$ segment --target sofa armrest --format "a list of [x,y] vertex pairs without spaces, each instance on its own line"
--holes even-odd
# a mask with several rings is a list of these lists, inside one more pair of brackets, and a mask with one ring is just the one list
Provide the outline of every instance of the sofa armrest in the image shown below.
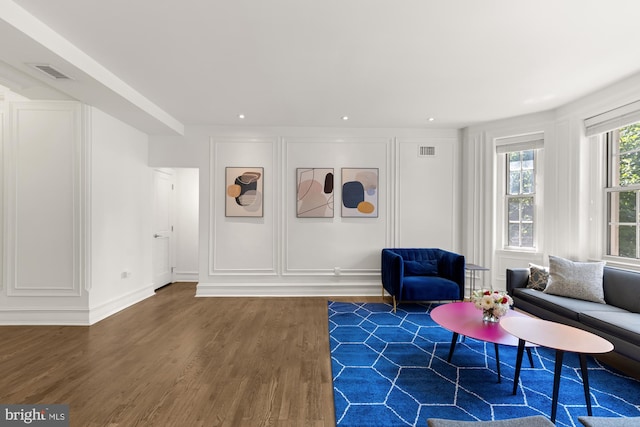
[[381,276],[383,287],[391,296],[401,296],[404,270],[403,258],[395,252],[389,249],[382,249],[381,258]]
[[512,269],[506,269],[506,284],[507,292],[511,295],[513,295],[513,290],[517,288],[526,288],[528,284],[529,275],[530,271],[528,268],[516,268]]

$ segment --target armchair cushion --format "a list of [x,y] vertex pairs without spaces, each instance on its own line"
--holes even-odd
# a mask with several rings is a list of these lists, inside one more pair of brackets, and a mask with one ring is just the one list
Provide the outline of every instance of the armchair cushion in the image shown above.
[[438,271],[437,260],[425,260],[419,261],[403,260],[404,266],[404,272],[405,276],[438,276]]

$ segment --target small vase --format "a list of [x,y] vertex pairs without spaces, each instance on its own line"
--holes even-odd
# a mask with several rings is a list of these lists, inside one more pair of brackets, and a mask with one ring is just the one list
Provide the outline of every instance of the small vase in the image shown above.
[[483,310],[483,316],[482,318],[483,322],[496,323],[500,322],[499,321],[499,317],[494,314],[492,310]]

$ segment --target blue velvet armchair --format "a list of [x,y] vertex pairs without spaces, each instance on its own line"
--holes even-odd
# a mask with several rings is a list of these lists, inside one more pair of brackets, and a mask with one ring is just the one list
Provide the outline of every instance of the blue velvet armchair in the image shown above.
[[426,301],[463,300],[465,285],[465,259],[462,255],[436,248],[382,248],[381,261],[382,290],[383,298],[385,290],[392,296],[394,312],[398,303],[405,301]]

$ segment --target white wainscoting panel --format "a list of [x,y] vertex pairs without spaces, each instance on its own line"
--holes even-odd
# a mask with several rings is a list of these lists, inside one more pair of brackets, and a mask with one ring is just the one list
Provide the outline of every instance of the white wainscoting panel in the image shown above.
[[[222,275],[276,275],[277,231],[277,204],[280,196],[278,190],[278,179],[279,173],[275,165],[276,139],[211,139],[211,147],[210,191],[211,197],[211,220],[209,240],[210,244],[209,275],[213,276]],[[225,167],[245,167],[250,168],[259,167],[263,168],[263,217],[225,217],[226,179]]]
[[5,240],[6,266],[5,284],[8,296],[79,296],[83,286],[81,246],[84,235],[83,220],[83,183],[86,161],[83,150],[81,127],[81,105],[74,102],[29,102],[11,104],[11,137],[4,143],[6,157],[4,206],[7,224],[7,235]]
[[[318,276],[335,275],[380,276],[380,249],[388,245],[393,222],[389,215],[389,200],[393,179],[389,172],[392,154],[391,141],[387,138],[291,138],[284,139],[284,171],[282,192],[285,196],[283,204],[283,255],[282,275]],[[332,218],[297,218],[297,168],[332,168],[334,172],[334,209]],[[342,168],[372,168],[378,170],[377,201],[377,217],[354,218],[341,216],[342,184]]]

